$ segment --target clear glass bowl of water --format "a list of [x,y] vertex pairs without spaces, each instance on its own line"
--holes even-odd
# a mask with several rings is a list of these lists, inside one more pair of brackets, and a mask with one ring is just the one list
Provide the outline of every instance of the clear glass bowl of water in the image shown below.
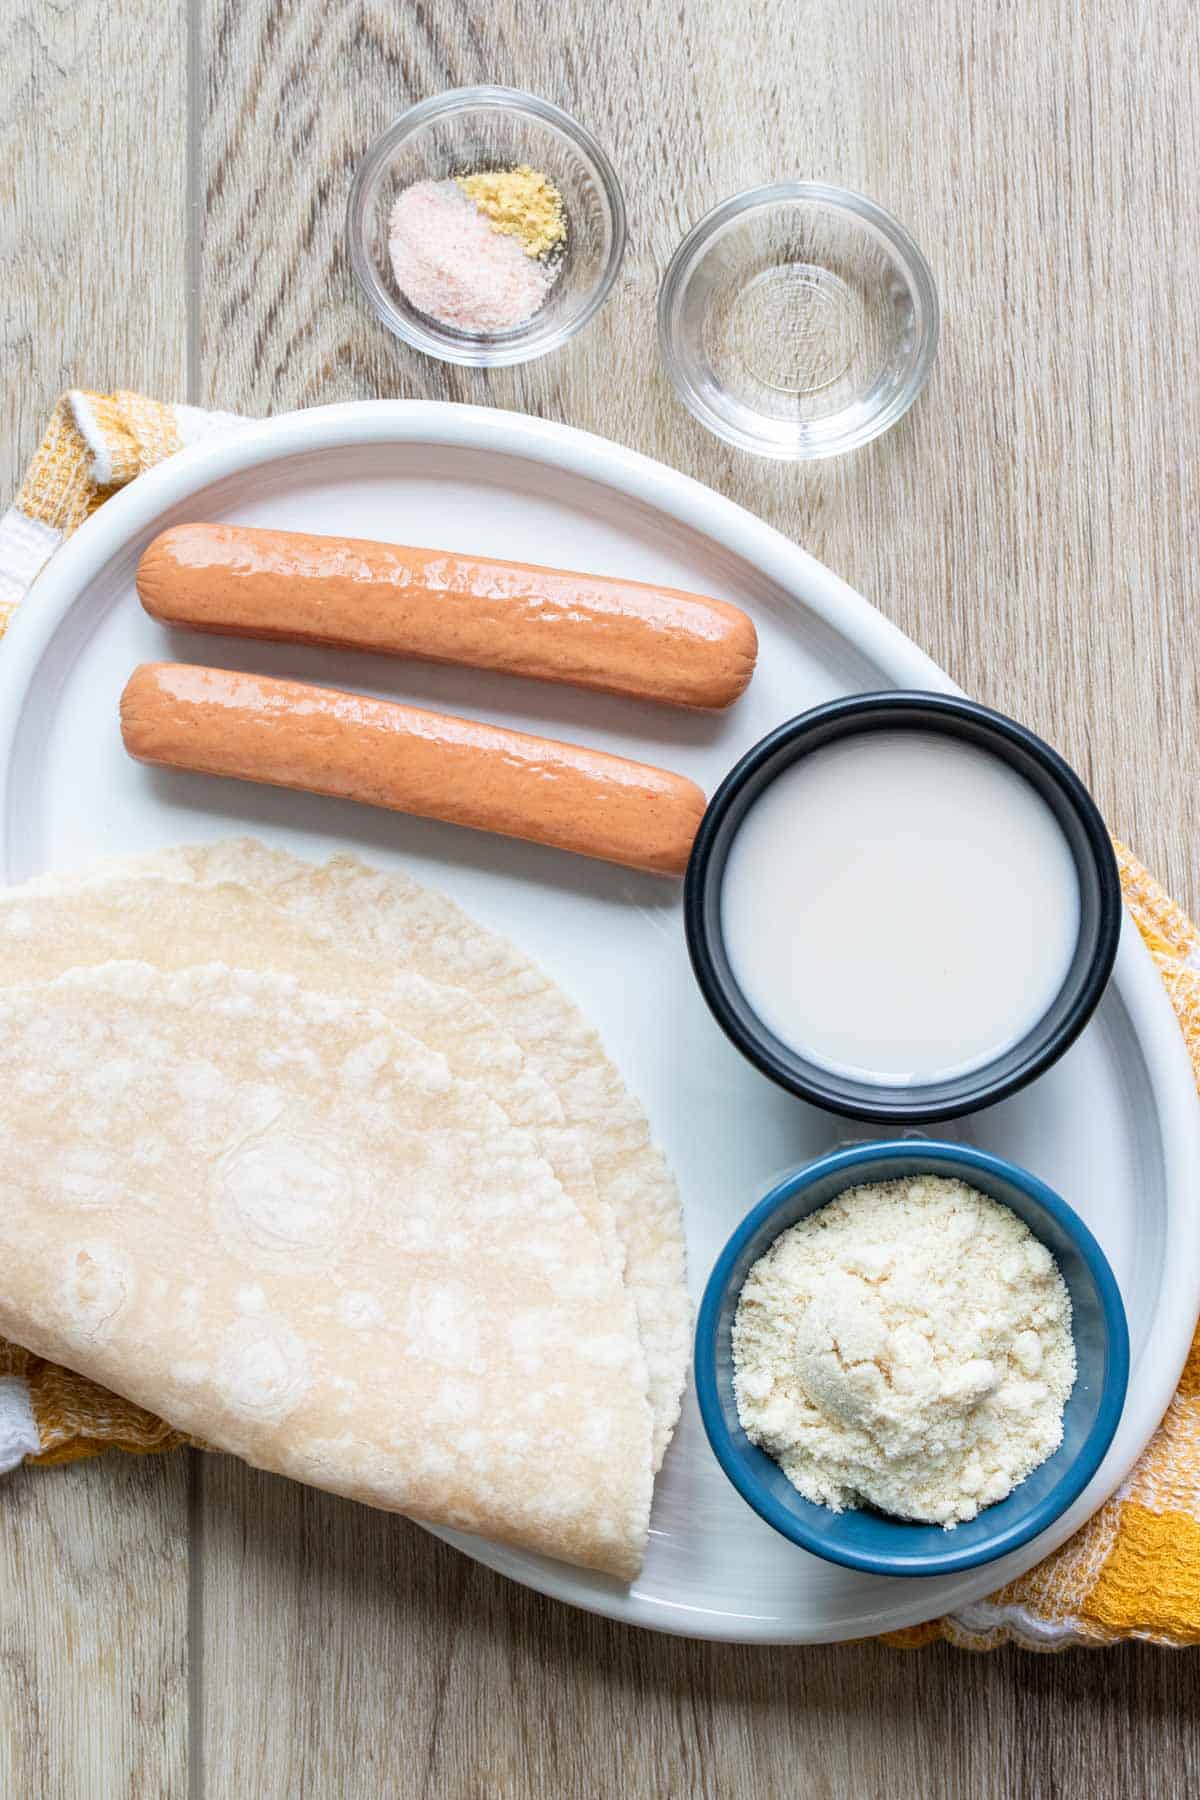
[[899,221],[871,199],[822,182],[790,182],[753,189],[723,202],[697,224],[676,251],[659,292],[658,325],[661,355],[679,396],[705,426],[732,445],[769,457],[796,460],[832,456],[863,445],[890,428],[910,407],[929,376],[939,337],[939,307],[932,273],[920,250]]

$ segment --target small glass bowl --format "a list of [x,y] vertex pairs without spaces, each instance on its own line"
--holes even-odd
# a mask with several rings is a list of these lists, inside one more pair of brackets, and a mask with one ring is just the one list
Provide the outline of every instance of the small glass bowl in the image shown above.
[[[479,367],[510,365],[535,358],[561,346],[587,323],[608,295],[622,262],[626,239],[625,207],[619,183],[605,152],[585,130],[554,104],[516,90],[489,85],[452,90],[414,106],[399,116],[370,148],[356,174],[347,207],[347,243],[353,272],[383,325],[416,348],[443,361]],[[397,195],[413,182],[525,164],[543,172],[561,193],[568,225],[562,265],[543,305],[526,323],[503,333],[473,334],[445,325],[414,308],[398,287],[389,257],[389,217]]]
[[932,272],[916,244],[895,218],[865,196],[815,181],[759,187],[728,199],[704,217],[683,241],[669,265],[658,300],[660,354],[680,398],[709,430],[735,446],[773,458],[798,460],[830,456],[861,446],[887,430],[908,410],[927,379],[939,339],[939,309]]

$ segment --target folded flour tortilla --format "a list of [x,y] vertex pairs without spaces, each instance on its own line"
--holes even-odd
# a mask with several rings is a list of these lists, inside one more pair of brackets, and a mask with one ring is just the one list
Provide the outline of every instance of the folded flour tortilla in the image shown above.
[[513,1125],[529,1126],[558,1180],[596,1230],[619,1273],[623,1270],[624,1254],[609,1208],[600,1200],[583,1134],[565,1125],[562,1103],[548,1083],[529,1066],[515,1041],[492,1014],[465,991],[343,951],[335,941],[289,919],[279,908],[247,886],[224,883],[204,886],[184,876],[169,880],[151,859],[137,859],[134,865],[113,861],[77,878],[57,876],[0,892],[0,985],[27,984],[116,960],[140,960],[166,971],[214,962],[266,970],[295,977],[305,987],[334,992],[380,1009],[400,1028],[444,1056],[455,1076],[476,1082]]
[[[183,847],[115,861],[79,876],[47,877],[0,901],[0,944],[5,941],[7,909],[22,905],[32,935],[12,946],[11,967],[25,970],[32,955],[46,973],[92,958],[71,951],[69,915],[59,932],[57,947],[43,948],[53,930],[21,896],[95,894],[109,884],[156,878],[221,890],[223,910],[236,889],[244,894],[237,930],[252,929],[256,966],[280,966],[309,979],[294,937],[278,923],[283,918],[317,957],[352,958],[386,1010],[388,984],[415,976],[456,992],[485,1012],[500,1036],[515,1043],[527,1074],[553,1091],[565,1124],[584,1146],[597,1199],[579,1202],[606,1242],[614,1231],[646,1358],[654,1423],[654,1469],[659,1468],[679,1414],[690,1347],[691,1314],[685,1286],[682,1214],[676,1184],[651,1138],[644,1115],[583,1015],[549,977],[505,939],[481,927],[444,896],[401,875],[381,873],[345,855],[320,867],[247,838],[201,847]],[[178,967],[181,954],[164,946],[177,928],[165,924],[151,940],[153,949],[133,950],[147,926],[130,889],[117,887],[105,909],[98,955],[138,954]],[[565,1167],[565,1145],[552,1159],[568,1191],[579,1194],[579,1178]],[[249,927],[246,910],[253,895],[271,903],[272,914]],[[228,938],[197,935],[211,953],[229,960]],[[418,1037],[429,1029],[423,1020],[411,1025]],[[134,909],[124,927],[119,924],[127,904]]]
[[36,1353],[79,1370],[200,1437],[260,1465],[345,1495],[632,1579],[643,1560],[650,1500],[652,1423],[632,1303],[598,1235],[540,1154],[536,1132],[512,1126],[496,1102],[385,1014],[344,995],[315,992],[287,976],[212,965],[165,972],[146,963],[113,963],[0,993],[0,1330]]

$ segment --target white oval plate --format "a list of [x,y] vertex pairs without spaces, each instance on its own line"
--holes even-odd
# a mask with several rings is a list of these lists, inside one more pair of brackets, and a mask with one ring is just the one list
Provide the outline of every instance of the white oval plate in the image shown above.
[[[733,1225],[781,1169],[864,1131],[793,1102],[746,1066],[713,1024],[689,977],[676,886],[548,851],[309,796],[145,769],[124,756],[117,725],[117,696],[136,662],[165,656],[249,668],[395,695],[595,744],[686,771],[709,791],[745,748],[785,718],[842,693],[893,685],[951,689],[936,666],[832,573],[739,507],[667,468],[573,429],[489,410],[416,401],[336,406],[250,426],[181,453],[110,500],[55,556],[0,648],[0,840],[9,881],[103,855],[250,830],[315,858],[344,845],[383,865],[399,861],[538,957],[591,1016],[647,1112],[682,1184],[694,1295]],[[1168,1406],[1189,1344],[1200,1298],[1196,1095],[1180,1032],[1150,959],[1127,922],[1113,986],[1094,1022],[1061,1064],[1023,1095],[950,1129],[1039,1172],[1087,1218],[1113,1263],[1128,1309],[1133,1349],[1129,1397],[1112,1449],[1090,1488],[1052,1530],[1000,1564],[942,1580],[881,1579],[834,1567],[791,1547],[746,1509],[711,1457],[691,1399],[657,1488],[647,1566],[632,1590],[564,1566],[447,1532],[440,1534],[511,1578],[610,1617],[697,1636],[762,1641],[833,1641],[913,1624],[972,1602],[1034,1564],[1092,1513],[1123,1479]],[[761,631],[761,664],[747,696],[727,717],[706,718],[499,677],[329,652],[166,634],[140,611],[132,582],[139,551],[167,523],[201,517],[378,537],[627,575],[720,594],[750,609]]]

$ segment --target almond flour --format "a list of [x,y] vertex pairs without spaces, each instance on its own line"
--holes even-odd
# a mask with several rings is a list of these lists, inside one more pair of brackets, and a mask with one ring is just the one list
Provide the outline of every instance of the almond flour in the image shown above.
[[1056,1262],[1013,1211],[958,1180],[920,1177],[855,1187],[782,1234],[752,1268],[742,1289],[733,1330],[736,1399],[747,1436],[775,1459],[801,1495],[836,1511],[868,1505],[900,1518],[953,1526],[1003,1498],[1060,1446],[1064,1407],[1076,1377],[1070,1298]]

